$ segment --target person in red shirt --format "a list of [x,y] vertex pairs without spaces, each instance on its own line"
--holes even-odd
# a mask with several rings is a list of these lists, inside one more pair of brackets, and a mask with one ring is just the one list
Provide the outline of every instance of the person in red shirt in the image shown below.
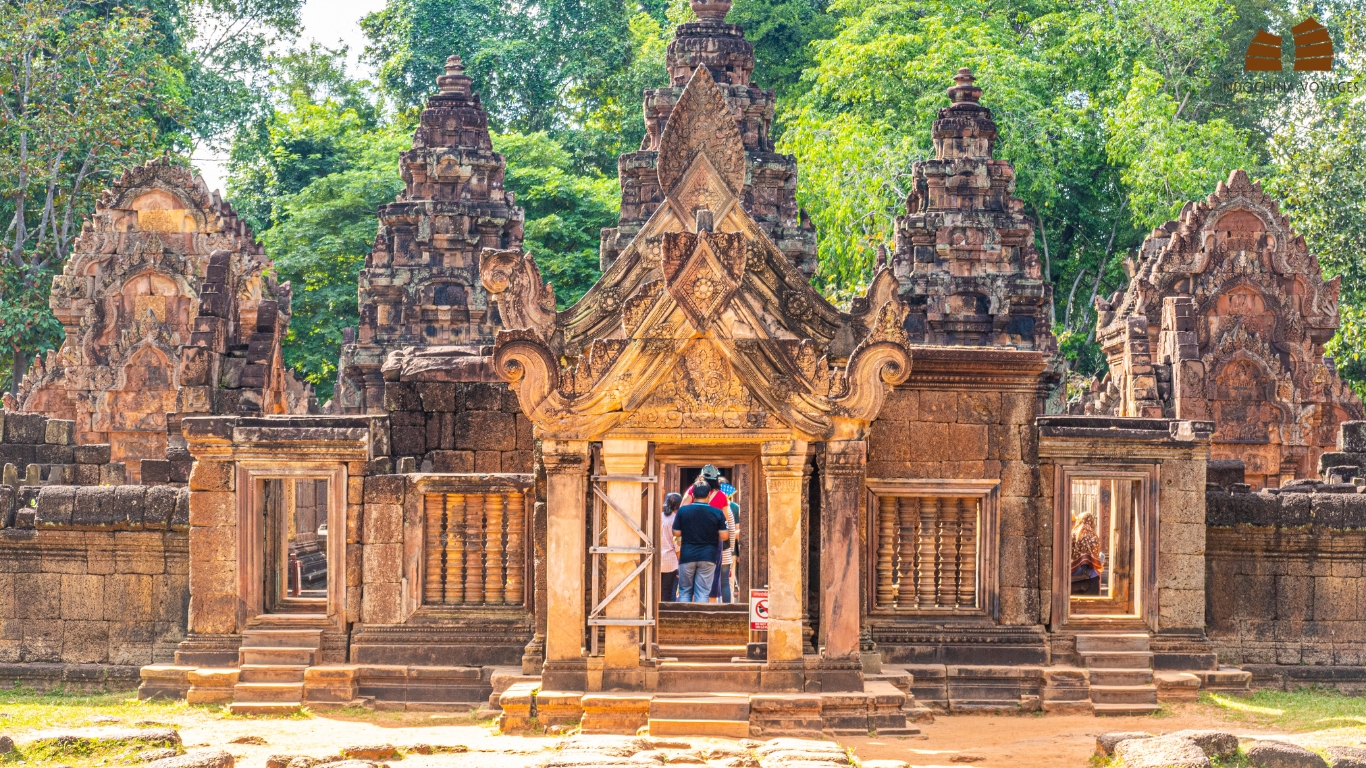
[[[729,500],[725,493],[720,490],[721,473],[715,465],[708,464],[703,467],[698,479],[698,486],[704,481],[710,490],[706,499],[701,501],[723,511],[729,508]],[[683,503],[688,504],[699,500],[694,498],[694,492],[697,488],[697,484],[688,489],[684,496]]]

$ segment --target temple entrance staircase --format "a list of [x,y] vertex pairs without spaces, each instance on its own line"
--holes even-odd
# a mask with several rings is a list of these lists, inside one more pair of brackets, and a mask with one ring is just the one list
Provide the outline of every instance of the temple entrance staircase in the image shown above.
[[749,737],[750,699],[746,693],[696,693],[692,694],[660,694],[653,697],[650,703],[648,727],[651,736],[709,736],[731,738],[745,738]]
[[277,714],[291,712],[301,707],[304,696],[304,673],[307,668],[321,663],[321,629],[316,628],[260,628],[244,630],[242,644],[239,649],[240,676],[234,688],[234,698],[229,710],[236,714]]
[[1159,709],[1156,686],[1153,675],[1153,655],[1150,649],[1149,635],[1144,632],[1127,633],[1088,633],[1075,635],[1076,651],[1089,673],[1091,698],[1096,715],[1126,715],[1149,714]]
[[728,604],[712,603],[679,603],[661,602],[658,609],[659,633],[658,656],[663,664],[725,664],[744,657],[748,640],[748,605],[741,603]]

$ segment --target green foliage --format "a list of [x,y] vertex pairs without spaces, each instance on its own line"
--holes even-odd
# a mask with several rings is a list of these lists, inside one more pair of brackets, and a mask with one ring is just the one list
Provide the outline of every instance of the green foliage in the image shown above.
[[534,134],[509,133],[493,135],[494,148],[505,156],[507,163],[504,186],[515,193],[517,202],[525,211],[524,248],[535,256],[545,278],[554,285],[558,304],[562,308],[573,305],[600,277],[598,249],[601,229],[615,225],[619,214],[619,194],[616,181],[605,177],[593,169],[582,175],[575,173],[571,156],[562,145],[542,131]]
[[775,89],[780,99],[796,94],[803,71],[814,63],[812,42],[832,37],[835,31],[835,18],[828,12],[826,0],[736,0],[726,20],[741,26],[755,50],[755,69],[752,81],[760,87]]
[[342,341],[342,329],[358,324],[357,278],[377,232],[376,208],[392,199],[404,187],[398,173],[397,154],[410,148],[412,128],[404,122],[370,131],[355,130],[344,138],[336,153],[338,170],[319,174],[296,192],[277,199],[275,224],[260,237],[280,279],[291,281],[293,317],[283,347],[286,363],[314,386],[321,401],[330,398]]
[[9,221],[0,240],[6,270],[0,277],[0,341],[3,383],[15,390],[32,357],[61,343],[60,328],[46,306],[51,277],[61,269],[100,190],[128,166],[142,162],[160,150],[159,116],[181,114],[181,80],[169,61],[157,52],[157,38],[150,18],[116,9],[99,16],[83,5],[48,0],[0,4],[0,219]]
[[1147,230],[1175,218],[1185,203],[1205,196],[1234,169],[1256,170],[1257,158],[1249,148],[1249,134],[1218,118],[1199,124],[1178,118],[1179,104],[1172,95],[1163,91],[1163,78],[1140,62],[1136,62],[1129,91],[1108,117],[1109,138],[1107,148],[1125,186],[1130,191],[1130,207],[1137,225]]
[[239,131],[231,149],[227,187],[236,208],[254,227],[281,280],[291,281],[293,317],[283,347],[285,362],[315,387],[321,400],[329,398],[335,381],[343,328],[358,324],[357,277],[377,232],[377,206],[390,201],[403,189],[396,158],[411,146],[413,114],[407,111],[384,123],[367,82],[352,79],[345,74],[345,50],[330,50],[315,44],[277,57],[270,65],[272,104],[267,112]]

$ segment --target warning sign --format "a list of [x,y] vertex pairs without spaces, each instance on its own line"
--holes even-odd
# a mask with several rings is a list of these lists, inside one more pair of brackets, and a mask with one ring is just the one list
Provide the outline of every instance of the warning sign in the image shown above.
[[750,631],[767,631],[769,614],[768,589],[750,589],[749,613]]

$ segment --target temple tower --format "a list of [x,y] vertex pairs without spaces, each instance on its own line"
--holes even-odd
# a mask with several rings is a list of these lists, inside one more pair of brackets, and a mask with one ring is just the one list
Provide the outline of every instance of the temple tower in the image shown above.
[[479,252],[484,248],[512,248],[522,241],[523,213],[503,186],[505,160],[492,150],[487,115],[458,56],[451,56],[421,116],[411,150],[401,154],[400,161],[405,188],[396,201],[380,207],[377,237],[359,277],[359,334],[344,340],[336,398],[343,412],[383,411],[382,363],[389,352],[405,346],[477,346],[491,343],[498,324],[478,279]]
[[771,131],[776,101],[774,90],[755,87],[749,82],[754,66],[753,45],[746,41],[741,27],[723,21],[732,4],[727,0],[694,0],[691,5],[699,20],[679,25],[665,55],[671,85],[644,91],[644,116],[647,132],[639,151],[623,154],[618,161],[622,198],[620,223],[602,231],[601,260],[604,271],[613,264],[666,197],[659,186],[657,172],[661,135],[695,68],[705,65],[722,92],[739,128],[745,151],[746,173],[740,200],[745,210],[794,265],[810,278],[817,266],[815,229],[796,203],[797,167],[795,157],[775,152]]
[[966,67],[955,76],[956,85],[947,90],[952,105],[941,109],[932,129],[935,158],[913,164],[913,188],[907,199],[907,214],[897,218],[893,269],[912,308],[907,328],[914,342],[934,345],[999,346],[1050,353],[1057,347],[1049,326],[1048,305],[1052,289],[1043,275],[1034,245],[1033,222],[1023,213],[1023,202],[1014,196],[1015,171],[1008,161],[992,159],[998,131],[990,110],[980,104],[982,91]]
[[[290,284],[277,284],[269,271],[271,265],[247,224],[192,170],[160,158],[126,171],[97,201],[95,213],[85,221],[62,274],[54,277],[49,304],[66,332],[62,348],[35,362],[20,388],[18,409],[76,421],[76,438],[80,444],[109,443],[112,461],[127,463],[132,481],[140,480],[141,460],[165,460],[170,426],[172,444],[178,435],[179,390],[188,384],[179,365],[180,351],[200,331],[197,318],[214,308],[233,327],[218,338],[222,350],[252,348],[255,366],[242,384],[243,365],[222,377],[200,376],[205,391],[194,411],[216,412],[213,399],[246,386],[252,392],[235,394],[223,412],[266,413],[307,412],[309,391],[284,370],[278,343],[289,322]],[[222,284],[231,275],[231,294],[207,298],[201,294]],[[267,332],[259,338],[252,336],[260,325]]]

